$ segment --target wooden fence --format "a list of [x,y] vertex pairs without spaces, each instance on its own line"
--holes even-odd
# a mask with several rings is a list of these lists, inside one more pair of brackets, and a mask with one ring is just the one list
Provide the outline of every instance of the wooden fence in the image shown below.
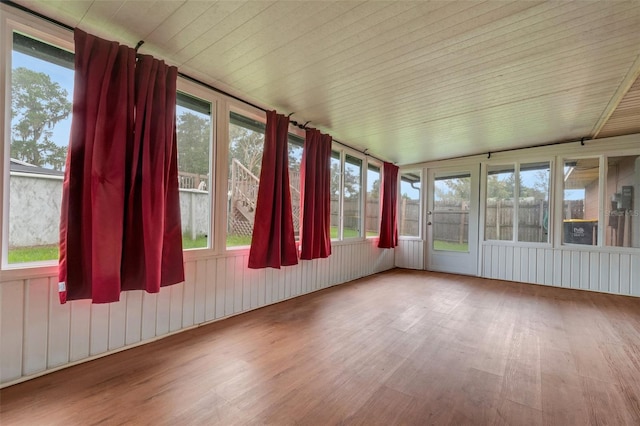
[[[526,200],[520,202],[518,208],[518,241],[527,242],[546,242],[548,239],[548,202],[544,200]],[[487,200],[485,216],[485,240],[512,240],[514,227],[513,218],[513,214],[514,204],[513,200]],[[581,209],[575,204],[570,207],[573,209]]]

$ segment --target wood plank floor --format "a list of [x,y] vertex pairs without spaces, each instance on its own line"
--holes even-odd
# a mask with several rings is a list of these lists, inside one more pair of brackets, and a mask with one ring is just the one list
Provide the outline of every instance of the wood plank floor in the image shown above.
[[293,424],[308,425],[346,424],[525,425],[640,425],[640,299],[451,275],[415,271],[395,270],[260,309],[7,388],[0,392],[0,422],[4,425],[43,425],[138,424],[171,425]]

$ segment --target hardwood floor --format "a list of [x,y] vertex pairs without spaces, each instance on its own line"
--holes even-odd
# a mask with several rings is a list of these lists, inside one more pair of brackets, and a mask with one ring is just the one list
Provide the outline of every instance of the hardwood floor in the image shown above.
[[304,425],[346,424],[525,425],[640,425],[640,299],[420,271],[394,270],[264,308],[3,389],[0,394],[0,422],[4,425],[148,424],[163,425],[299,424]]

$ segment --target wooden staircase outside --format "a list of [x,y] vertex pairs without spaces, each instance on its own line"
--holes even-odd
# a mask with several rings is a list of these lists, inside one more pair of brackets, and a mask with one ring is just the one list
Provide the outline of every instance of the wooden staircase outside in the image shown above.
[[[252,235],[256,208],[259,184],[259,178],[252,173],[252,172],[236,159],[232,159],[231,178],[230,187],[231,195],[230,210],[229,233],[235,235]],[[300,213],[300,176],[299,172],[290,172],[290,187],[294,228],[297,235],[299,229]]]

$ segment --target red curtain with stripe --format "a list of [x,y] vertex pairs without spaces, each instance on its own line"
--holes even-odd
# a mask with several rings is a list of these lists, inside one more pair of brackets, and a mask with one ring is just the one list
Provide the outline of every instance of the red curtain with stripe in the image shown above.
[[330,161],[332,137],[314,129],[306,129],[301,168],[301,197],[302,207],[300,232],[301,246],[301,259],[311,260],[317,258],[325,258],[331,255],[330,222]]
[[279,269],[283,266],[294,265],[298,263],[293,224],[288,165],[288,132],[289,118],[274,111],[268,111],[267,118],[264,147],[252,239],[249,257],[248,267],[254,269],[270,267]]
[[397,215],[398,173],[399,168],[393,164],[385,162],[383,165],[383,170],[381,190],[381,216],[380,231],[378,248],[395,248],[398,244]]
[[118,301],[122,290],[139,288],[156,293],[161,285],[182,281],[183,274],[180,231],[175,134],[175,93],[177,70],[164,70],[158,65],[155,72],[146,72],[148,59],[141,60],[141,67],[136,66],[136,50],[85,33],[77,28],[74,33],[76,46],[73,115],[70,141],[64,180],[60,230],[59,296],[62,304],[68,300],[91,299],[94,304]]

